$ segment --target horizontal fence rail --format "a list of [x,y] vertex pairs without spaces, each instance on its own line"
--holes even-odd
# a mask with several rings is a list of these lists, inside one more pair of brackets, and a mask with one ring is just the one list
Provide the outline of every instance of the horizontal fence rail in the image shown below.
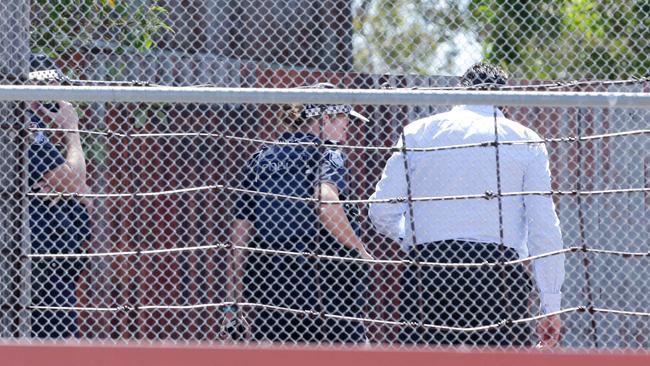
[[394,105],[433,105],[440,106],[457,104],[556,107],[569,107],[578,105],[586,107],[650,108],[650,93],[598,92],[546,92],[478,91],[414,90],[365,90],[361,89],[347,90],[321,90],[258,88],[207,88],[185,87],[123,87],[81,86],[10,86],[2,85],[0,89],[0,101],[63,100],[101,102],[181,103],[245,104],[249,103],[284,104],[294,103],[325,104]]

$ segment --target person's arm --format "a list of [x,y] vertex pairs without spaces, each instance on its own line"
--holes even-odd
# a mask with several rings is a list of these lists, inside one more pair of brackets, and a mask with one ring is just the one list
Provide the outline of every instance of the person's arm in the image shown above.
[[[533,256],[562,249],[563,245],[559,222],[551,196],[544,196],[524,195],[524,201],[528,230],[528,242],[529,254]],[[565,256],[561,254],[535,260],[533,264],[533,272],[540,293],[541,307],[542,312],[546,314],[560,310],[561,304],[561,288],[564,280],[565,272],[564,262]],[[531,158],[525,172],[523,187],[524,191],[551,191],[551,179],[547,151],[543,144],[531,146]],[[559,340],[561,323],[559,317],[553,316],[544,319],[539,322],[537,331],[544,346],[555,346]]]
[[[342,204],[320,204],[320,220],[327,231],[340,243],[350,249],[355,250],[365,259],[373,259],[366,249],[361,240],[354,231],[347,217]],[[334,201],[339,200],[339,193],[337,188],[331,183],[323,181],[320,185],[320,198],[324,201]]]
[[[399,242],[402,240],[409,240],[405,237],[405,217],[408,212],[408,202],[394,203],[373,203],[369,204],[369,217],[378,232],[387,236]],[[408,194],[407,190],[406,173],[404,166],[403,154],[400,152],[395,152],[388,160],[384,169],[381,179],[377,184],[375,191],[370,198],[371,200],[378,199],[384,199],[407,198]],[[401,142],[396,145],[396,147],[401,147]]]
[[[253,196],[248,193],[242,193],[235,202],[233,209],[233,220],[230,227],[229,244],[234,247],[247,247],[253,235],[255,215],[255,201]],[[240,303],[242,299],[243,288],[244,264],[244,254],[241,249],[230,248],[231,255],[227,256],[226,279],[226,301],[231,301],[235,303]],[[223,313],[223,319],[221,325],[221,332],[220,336],[225,339],[241,340],[248,337],[250,332],[248,324],[244,316],[239,310],[237,306],[227,306],[222,309]],[[251,178],[252,173],[249,161],[244,170],[244,179],[241,186],[246,189],[252,189]]]
[[[249,193],[241,193],[237,198],[232,209],[233,219],[230,227],[229,244],[233,246],[246,247],[251,239],[253,234],[255,217],[255,198]],[[227,279],[226,283],[227,295],[227,299],[235,302],[239,302],[242,291],[243,261],[244,256],[241,250],[230,248],[232,255],[228,257],[229,261],[226,273]],[[243,173],[244,178],[241,183],[242,188],[249,190],[255,190],[251,182],[252,174],[251,162],[249,161],[244,168]]]
[[[78,132],[66,132],[63,137],[66,150],[65,163],[50,171],[44,174],[43,177],[37,184],[39,188],[49,187],[53,192],[76,193],[81,193],[87,190],[86,181],[86,163],[84,154],[81,143],[80,137]],[[56,114],[50,111],[39,103],[32,103],[32,108],[40,118],[56,127],[67,129],[77,130],[79,126],[79,119],[74,109],[70,103],[63,101],[59,101],[60,110]]]
[[[226,300],[235,302],[236,304],[241,302],[241,295],[243,291],[243,285],[242,280],[244,273],[243,266],[244,256],[241,250],[235,249],[231,249],[232,254],[229,258],[228,265],[226,269]],[[223,307],[223,319],[221,325],[220,337],[223,339],[242,340],[248,338],[250,332],[249,325],[237,305]],[[235,219],[231,225],[230,244],[234,246],[246,247],[251,237],[252,223],[246,220]]]
[[[240,296],[242,292],[243,262],[243,258],[242,251],[237,249],[231,249],[232,256],[229,256],[229,262],[226,271],[226,284],[227,298],[237,303],[241,301]],[[231,225],[230,240],[231,246],[246,247],[251,239],[252,224],[249,220],[235,219]]]

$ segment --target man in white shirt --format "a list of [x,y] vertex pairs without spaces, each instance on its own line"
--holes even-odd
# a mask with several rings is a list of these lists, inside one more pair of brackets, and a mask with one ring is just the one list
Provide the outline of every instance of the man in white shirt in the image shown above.
[[[412,198],[444,196],[483,195],[491,199],[425,200],[410,202],[401,199],[394,203],[374,203],[369,206],[369,216],[378,231],[400,242],[410,259],[419,262],[477,263],[507,261],[557,250],[563,247],[559,224],[552,199],[549,195],[526,195],[496,198],[497,192],[550,191],[551,183],[547,151],[543,142],[511,145],[498,145],[499,174],[497,176],[497,150],[494,145],[434,151],[406,151],[406,162],[402,152],[393,153],[371,199]],[[449,268],[411,265],[405,269],[402,280],[401,311],[403,321],[460,327],[475,327],[528,317],[531,286],[528,272],[523,265],[474,268]],[[535,132],[507,118],[494,106],[456,106],[451,111],[435,115],[411,123],[404,128],[405,148],[425,148],[496,141],[495,122],[498,127],[498,141],[535,140],[541,139]],[[474,332],[425,330],[415,326],[405,326],[399,338],[406,343],[493,345],[528,345],[531,341],[529,324],[506,324],[496,329]],[[542,313],[560,311],[561,288],[564,278],[564,255],[556,255],[534,261],[532,266],[535,281],[540,292]],[[507,82],[507,74],[497,66],[480,63],[469,68],[460,80],[462,85],[484,89]],[[537,322],[537,332],[540,346],[553,347],[559,342],[561,323],[559,316],[552,315]],[[395,146],[402,148],[402,139]],[[406,180],[406,168],[411,179]]]

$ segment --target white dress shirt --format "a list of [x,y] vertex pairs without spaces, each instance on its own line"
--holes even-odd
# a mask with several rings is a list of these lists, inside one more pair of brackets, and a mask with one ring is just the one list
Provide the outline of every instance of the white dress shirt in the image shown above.
[[[414,198],[436,196],[481,195],[488,191],[498,193],[496,170],[496,149],[492,146],[421,152],[407,152],[412,195]],[[498,199],[480,199],[413,202],[413,210],[416,244],[453,239],[489,243],[500,243]],[[521,258],[557,250],[563,247],[559,223],[551,196],[530,196],[502,197],[503,244],[516,250]],[[407,148],[421,148],[495,141],[494,106],[456,106],[450,111],[418,120],[406,126],[404,132]],[[544,191],[552,190],[547,152],[544,143],[537,144],[499,145],[501,192]],[[408,202],[395,203],[377,203],[369,205],[369,216],[378,231],[400,242],[404,250],[411,250],[413,243]],[[560,310],[561,290],[565,272],[563,254],[534,260],[533,267],[535,279],[541,295],[541,309],[546,313]],[[388,160],[381,179],[371,199],[388,199],[408,196],[403,154],[397,151]],[[530,140],[541,139],[534,131],[504,117],[501,111],[496,111],[499,141]],[[401,147],[401,139],[396,146]]]

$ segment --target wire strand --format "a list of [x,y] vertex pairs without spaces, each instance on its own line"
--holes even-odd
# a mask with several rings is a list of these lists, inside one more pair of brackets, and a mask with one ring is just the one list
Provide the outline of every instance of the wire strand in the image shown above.
[[[499,197],[536,196],[579,196],[606,195],[624,193],[645,193],[650,192],[650,188],[628,188],[605,190],[579,191],[575,190],[567,191],[558,190],[544,191],[528,191],[497,193],[490,191],[480,194],[475,194],[444,196],[408,197],[399,197],[383,199],[360,199],[338,200],[321,200],[320,204],[357,204],[380,203],[392,203],[397,204],[413,202],[449,201],[458,200],[481,199],[490,200]],[[209,185],[207,186],[149,192],[123,193],[86,193],[88,194],[55,192],[50,193],[32,192],[25,194],[31,197],[48,197],[71,198],[83,197],[94,198],[129,198],[148,197],[214,190],[222,190],[290,200],[317,203],[318,199],[287,195],[238,188],[222,185]]]
[[190,247],[144,250],[133,250],[97,253],[40,253],[25,255],[31,259],[54,259],[77,258],[108,257],[142,255],[151,255],[202,250],[228,249],[230,248],[253,253],[259,253],[267,255],[283,255],[328,260],[336,260],[344,262],[358,262],[371,264],[394,265],[415,265],[437,267],[460,268],[470,268],[510,266],[530,262],[534,260],[567,253],[592,253],[632,258],[650,257],[650,252],[634,252],[587,248],[580,246],[574,246],[514,260],[499,262],[461,263],[431,262],[417,262],[409,260],[375,260],[328,255],[322,255],[311,252],[303,252],[258,248],[218,243],[218,244],[195,246]]
[[487,330],[517,324],[527,323],[542,319],[570,313],[600,313],[630,316],[639,316],[646,317],[650,316],[650,312],[644,312],[615,309],[588,307],[582,306],[567,308],[555,312],[518,319],[506,319],[487,325],[472,327],[454,327],[427,323],[394,321],[361,317],[347,316],[309,310],[302,310],[272,305],[246,302],[241,303],[231,302],[220,302],[189,305],[126,305],[111,307],[75,307],[53,306],[28,306],[28,309],[36,310],[101,312],[123,312],[157,310],[188,310],[212,308],[221,308],[235,305],[241,308],[258,308],[300,314],[307,316],[319,317],[331,319],[354,321],[363,323],[388,325],[463,332],[471,332]]
[[[650,129],[634,130],[578,137],[567,137],[547,138],[523,140],[512,140],[496,141],[492,140],[474,143],[459,144],[435,147],[417,148],[405,148],[374,146],[331,144],[324,143],[319,145],[328,148],[343,148],[353,150],[370,150],[396,152],[406,151],[407,152],[429,152],[480,147],[492,147],[496,145],[515,145],[549,143],[557,143],[587,141],[626,136],[650,134]],[[312,142],[294,142],[278,141],[254,138],[243,137],[210,132],[190,132],[168,133],[123,133],[112,131],[98,131],[79,129],[51,128],[27,128],[28,131],[37,132],[71,132],[76,133],[110,137],[135,138],[172,137],[195,137],[224,138],[238,141],[269,144],[281,146],[306,146],[317,147],[319,144]]]
[[629,79],[615,80],[586,80],[580,81],[576,80],[568,81],[560,81],[542,84],[512,85],[489,84],[473,86],[438,87],[422,87],[400,88],[387,88],[385,89],[396,90],[402,89],[409,90],[458,90],[462,91],[479,90],[487,86],[495,90],[518,90],[522,91],[527,90],[534,90],[538,91],[543,90],[558,90],[562,89],[589,86],[609,86],[618,85],[641,84],[650,81],[650,77],[646,76],[641,77],[633,77]]
[[[650,81],[650,77],[646,76],[640,77],[631,77],[630,79],[610,80],[584,80],[558,81],[544,84],[512,85],[489,84],[492,87],[499,90],[557,90],[565,88],[571,88],[587,86],[608,86],[617,85],[640,84]],[[144,86],[159,87],[164,85],[153,83],[148,81],[136,80],[112,81],[100,80],[66,79],[61,85],[74,85],[78,86],[91,85],[124,86]],[[432,87],[393,88],[382,84],[382,89],[390,89],[397,90],[401,89],[414,90],[479,90],[480,86]],[[178,87],[218,87],[221,85],[210,83],[184,86]]]

